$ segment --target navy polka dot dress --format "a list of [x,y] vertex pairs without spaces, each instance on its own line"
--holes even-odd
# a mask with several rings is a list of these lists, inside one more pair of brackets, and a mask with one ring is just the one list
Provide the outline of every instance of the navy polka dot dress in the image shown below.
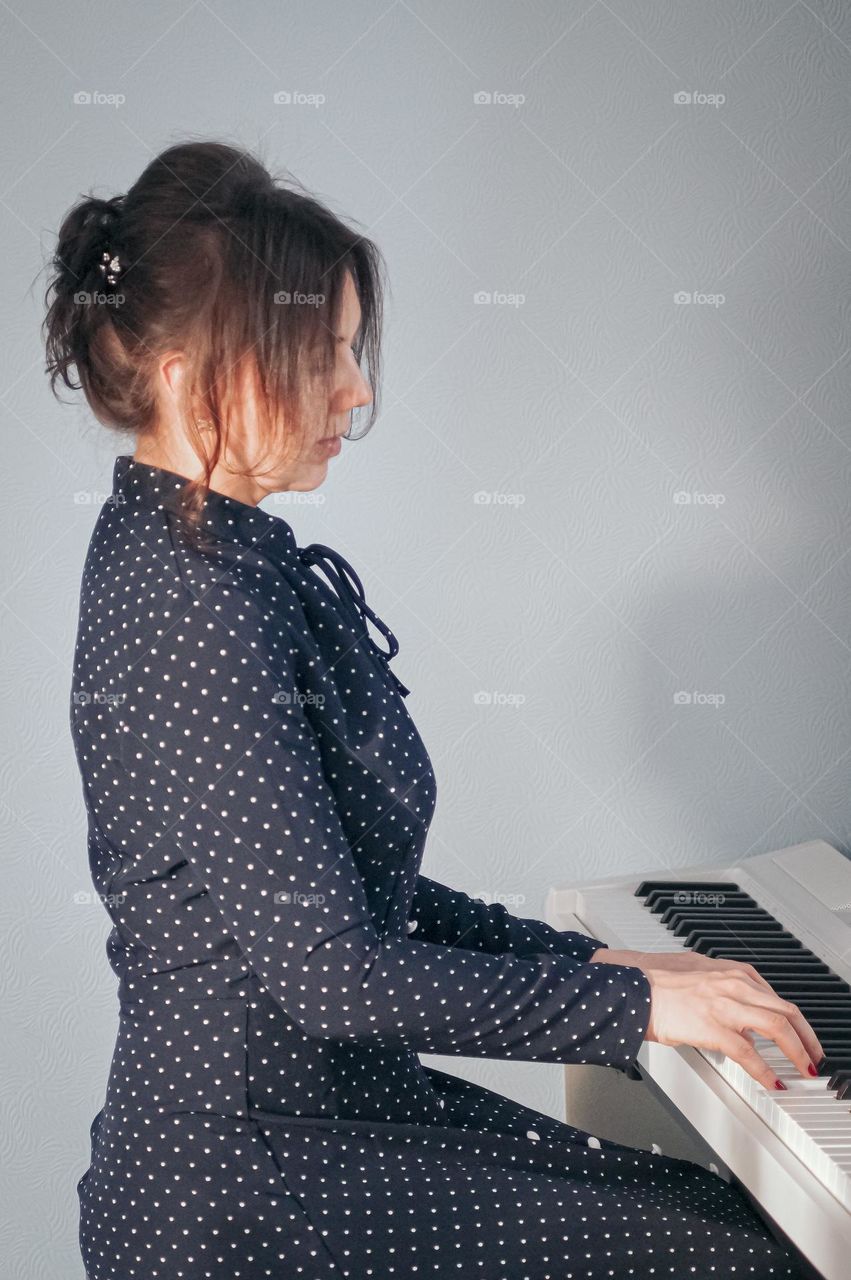
[[183,477],[121,455],[115,462],[113,491],[97,518],[83,573],[71,703],[72,730],[87,808],[90,873],[111,921],[106,955],[118,979],[119,1021],[104,1105],[92,1121],[90,1165],[79,1180],[80,1244],[88,1280],[352,1280],[453,1277],[465,1280],[566,1280],[594,1277],[797,1277],[798,1271],[734,1187],[695,1164],[603,1140],[420,1062],[419,1053],[558,1063],[596,1063],[629,1072],[651,1011],[649,982],[639,968],[587,963],[600,941],[509,915],[419,874],[437,791],[429,757],[406,707],[407,690],[389,664],[399,650],[394,635],[367,605],[359,577],[341,555],[318,543],[300,549],[286,521],[217,492],[206,500],[207,547],[192,547],[176,506]]

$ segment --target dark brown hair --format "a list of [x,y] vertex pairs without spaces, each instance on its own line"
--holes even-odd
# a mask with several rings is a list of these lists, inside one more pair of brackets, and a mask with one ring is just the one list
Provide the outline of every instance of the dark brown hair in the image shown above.
[[[156,428],[155,371],[165,352],[181,350],[189,361],[182,412],[190,438],[203,458],[195,413],[212,423],[210,454],[201,479],[184,486],[184,507],[192,533],[198,537],[201,508],[225,441],[228,409],[239,404],[245,378],[252,378],[266,451],[277,459],[309,433],[312,401],[324,416],[327,406],[312,397],[317,388],[326,388],[334,367],[340,307],[346,272],[351,272],[363,316],[353,349],[374,393],[364,430],[346,437],[359,439],[374,423],[378,410],[384,262],[375,244],[358,234],[289,177],[285,186],[252,154],[222,142],[205,140],[175,144],[157,156],[123,197],[83,197],[62,219],[45,299],[47,310],[43,325],[51,391],[60,377],[68,388],[82,391],[99,422],[121,431],[148,434]],[[107,274],[115,255],[120,263],[111,284]]]

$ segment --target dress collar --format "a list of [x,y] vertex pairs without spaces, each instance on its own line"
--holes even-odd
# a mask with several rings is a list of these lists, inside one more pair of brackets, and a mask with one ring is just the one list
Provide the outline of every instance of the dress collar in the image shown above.
[[[298,554],[296,538],[289,524],[282,518],[269,513],[256,506],[228,496],[216,490],[210,490],[203,504],[204,527],[218,537],[250,545],[270,539],[294,555]],[[130,455],[122,455],[115,458],[113,474],[113,500],[118,504],[163,507],[175,513],[179,513],[181,492],[188,478],[167,469],[138,461]]]
[[[321,568],[333,586],[333,592],[327,591],[392,677],[401,694],[406,697],[409,691],[389,667],[389,662],[399,651],[398,641],[391,629],[368,605],[362,583],[356,571],[340,553],[320,543],[313,543],[299,549],[292,527],[282,518],[215,490],[209,490],[203,505],[204,527],[217,537],[281,555],[315,584],[327,590],[325,583],[309,570],[312,565]],[[138,461],[130,455],[119,455],[114,462],[112,501],[116,506],[129,505],[145,508],[165,508],[179,515],[181,491],[188,478],[170,470]],[[387,639],[388,649],[384,650],[374,641],[367,628],[368,618]]]

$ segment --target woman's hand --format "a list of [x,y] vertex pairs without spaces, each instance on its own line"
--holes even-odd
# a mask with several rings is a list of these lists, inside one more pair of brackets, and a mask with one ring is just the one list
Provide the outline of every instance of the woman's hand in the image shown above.
[[621,964],[642,969],[651,985],[651,1013],[644,1040],[669,1045],[685,1045],[719,1051],[738,1063],[753,1079],[769,1088],[777,1087],[776,1074],[752,1045],[751,1030],[773,1041],[805,1077],[815,1074],[815,1065],[825,1055],[816,1035],[797,1006],[777,995],[767,981],[750,965],[738,961],[713,959],[687,950],[669,953],[642,953],[604,948],[594,952],[590,962]]

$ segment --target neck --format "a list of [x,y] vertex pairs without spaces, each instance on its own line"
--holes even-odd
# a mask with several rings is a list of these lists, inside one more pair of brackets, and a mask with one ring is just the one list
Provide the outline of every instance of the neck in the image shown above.
[[[203,464],[187,443],[178,446],[162,440],[147,440],[140,438],[132,456],[136,462],[171,471],[193,481],[203,479]],[[266,493],[253,477],[230,474],[220,462],[213,468],[209,482],[210,489],[241,502],[251,505],[257,505]]]

